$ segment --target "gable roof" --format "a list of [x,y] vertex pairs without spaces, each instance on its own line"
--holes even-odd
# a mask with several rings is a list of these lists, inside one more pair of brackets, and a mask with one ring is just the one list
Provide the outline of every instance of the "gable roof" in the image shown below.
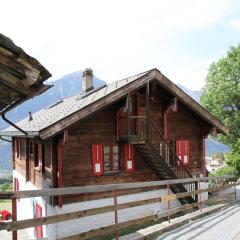
[[14,44],[12,40],[1,34],[0,35],[0,70],[1,74],[0,79],[0,113],[14,104],[15,107],[16,103],[20,103],[32,97],[41,94],[52,86],[42,84],[42,83],[52,75],[34,58],[25,53],[22,49]]
[[[149,81],[155,80],[166,89],[182,101],[186,106],[190,108],[211,125],[217,128],[219,132],[228,133],[228,130],[225,125],[212,115],[198,103],[169,80],[157,69],[153,69],[134,76],[110,83],[84,94],[79,94],[62,99],[54,104],[39,111],[32,115],[33,120],[29,121],[29,118],[26,118],[16,124],[30,135],[35,136],[40,136],[43,140],[59,132],[83,118],[108,105],[118,100],[127,95],[127,93],[141,87]],[[12,127],[9,127],[1,132],[0,135],[7,136],[16,136],[23,134]]]

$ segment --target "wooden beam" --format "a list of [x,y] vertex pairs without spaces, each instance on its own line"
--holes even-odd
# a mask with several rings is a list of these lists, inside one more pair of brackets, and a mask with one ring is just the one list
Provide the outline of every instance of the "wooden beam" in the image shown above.
[[210,124],[216,127],[220,130],[220,132],[224,134],[228,134],[229,133],[229,129],[218,119],[210,113],[203,107],[187,94],[172,82],[159,71],[155,69],[156,73],[156,77],[158,81],[158,83],[166,89],[173,95],[177,97],[183,103],[189,108],[195,112],[200,115],[201,119],[202,118]]
[[[41,196],[58,196],[59,194],[63,195],[74,194],[79,194],[94,193],[112,191],[131,189],[137,188],[141,188],[161,186],[166,186],[167,184],[171,185],[181,183],[192,183],[200,181],[204,181],[214,179],[230,179],[236,177],[233,175],[230,176],[212,177],[196,178],[178,179],[159,181],[128,183],[113,184],[103,185],[86,186],[78,187],[58,188],[54,188],[42,190],[31,190],[12,192],[0,192],[0,199],[22,198],[36,197]],[[235,184],[237,185],[240,184],[240,183]]]
[[[35,219],[29,219],[17,221],[10,222],[0,223],[0,230],[6,229],[7,230],[14,230],[12,231],[43,225],[51,224],[59,222],[71,220],[105,213],[109,212],[113,212],[115,208],[115,205],[108,206],[102,207],[97,208],[89,209],[61,214],[53,216],[43,217]],[[172,201],[181,198],[201,193],[208,192],[218,191],[224,188],[220,186],[212,189],[203,189],[190,192],[186,192],[175,194],[165,195],[160,197],[142,200],[120,204],[117,205],[117,209],[120,210],[135,207],[141,206],[149,204]],[[177,209],[182,211],[195,206],[200,203],[194,203],[187,205],[183,206]],[[236,185],[234,184],[228,184],[223,187],[226,188]],[[177,213],[175,209],[170,210],[170,214]],[[158,216],[164,217],[161,212]],[[221,195],[216,197],[221,198]],[[228,194],[235,194],[233,192]]]
[[6,99],[2,97],[2,94],[0,97],[0,102],[6,105],[9,105],[11,103],[11,99]]
[[1,83],[11,88],[24,95],[28,95],[29,91],[29,90],[23,80],[21,80],[15,76],[10,73],[5,71],[6,70],[2,68],[0,64],[0,83]]
[[18,78],[20,79],[24,79],[26,77],[25,74],[24,70],[25,68],[18,60],[17,56],[13,55],[14,54],[9,54],[9,52],[4,51],[4,49],[0,47],[0,61],[2,68],[3,68],[8,72],[12,74]]
[[145,95],[146,93],[145,99],[146,97],[146,135],[148,141],[150,132],[150,130],[149,126],[150,116],[150,88],[149,84],[150,86],[149,80],[146,84],[146,91]]

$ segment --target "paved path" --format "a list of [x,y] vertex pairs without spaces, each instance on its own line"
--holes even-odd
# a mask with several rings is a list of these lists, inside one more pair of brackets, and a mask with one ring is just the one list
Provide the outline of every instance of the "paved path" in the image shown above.
[[177,229],[162,235],[157,240],[193,240],[191,239],[198,240],[240,240],[240,204],[239,202],[227,208],[222,211],[215,213],[211,215],[195,221]]
[[[5,230],[1,230],[3,231],[0,231],[0,240],[12,240],[12,232],[9,232]],[[27,234],[24,230],[20,230],[19,232],[18,230],[18,240],[29,240],[29,238]]]

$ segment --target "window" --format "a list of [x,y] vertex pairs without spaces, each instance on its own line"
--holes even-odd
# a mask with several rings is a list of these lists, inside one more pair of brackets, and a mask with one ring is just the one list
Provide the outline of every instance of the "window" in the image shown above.
[[181,160],[182,164],[187,165],[189,164],[190,155],[188,154],[190,153],[189,148],[189,140],[179,140],[177,141],[176,142],[176,154],[180,160]]
[[16,158],[21,159],[25,159],[26,155],[26,139],[22,138],[16,138],[15,141],[15,154]]
[[43,157],[43,153],[42,148],[43,150],[42,144],[38,144],[38,163],[39,171],[42,172],[42,167]]
[[29,144],[29,153],[30,155],[34,155],[34,146],[32,141],[30,141]]
[[119,149],[118,145],[106,145],[108,146],[104,146],[103,150],[104,158],[103,156],[104,168],[104,172],[107,172],[120,170],[119,157]]
[[16,139],[15,142],[16,153],[16,157],[19,158],[20,156],[20,144],[19,139]]
[[118,145],[104,145],[104,146],[101,144],[93,144],[92,147],[92,158],[93,172],[93,176],[98,176],[103,175],[103,173],[111,172],[120,170],[119,155],[119,149]]
[[20,159],[25,159],[26,157],[26,139],[20,138],[19,143],[20,141]]
[[41,144],[35,144],[35,148],[34,161],[35,169],[41,172],[42,172],[43,168],[43,145]]

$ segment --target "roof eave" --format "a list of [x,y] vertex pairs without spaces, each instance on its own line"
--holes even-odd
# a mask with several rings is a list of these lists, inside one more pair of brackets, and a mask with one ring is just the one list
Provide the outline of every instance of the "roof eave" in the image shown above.
[[37,131],[27,131],[27,135],[26,135],[19,131],[2,131],[4,132],[0,132],[0,136],[9,137],[21,137],[32,138],[37,137],[39,136],[39,132]]

